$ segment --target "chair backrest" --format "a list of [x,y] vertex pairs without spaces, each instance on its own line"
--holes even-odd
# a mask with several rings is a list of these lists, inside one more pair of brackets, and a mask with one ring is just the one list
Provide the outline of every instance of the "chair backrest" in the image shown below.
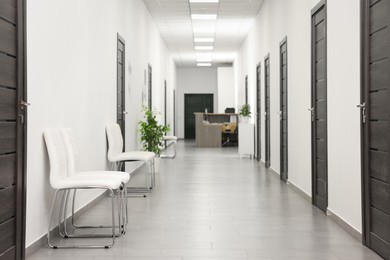
[[76,174],[78,170],[79,162],[79,154],[73,132],[70,128],[61,128],[60,130],[64,143],[67,155],[68,163],[68,176],[72,176]]
[[68,176],[68,162],[65,145],[59,129],[47,129],[43,132],[48,153],[50,164],[50,183],[53,188],[57,188],[60,181]]
[[123,139],[120,127],[118,124],[112,124],[106,126],[106,130],[108,142],[108,160],[112,162],[112,158],[117,155],[122,153],[123,151]]

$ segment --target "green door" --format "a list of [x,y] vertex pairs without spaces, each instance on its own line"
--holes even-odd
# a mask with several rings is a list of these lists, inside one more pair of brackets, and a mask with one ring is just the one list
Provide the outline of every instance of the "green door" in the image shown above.
[[185,94],[185,139],[195,139],[195,117],[194,113],[199,112],[204,112],[207,107],[208,114],[209,113],[213,113],[213,94]]

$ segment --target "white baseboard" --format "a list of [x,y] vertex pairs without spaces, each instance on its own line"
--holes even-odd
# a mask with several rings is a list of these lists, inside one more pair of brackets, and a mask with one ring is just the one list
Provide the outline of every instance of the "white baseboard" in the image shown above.
[[340,217],[336,214],[331,211],[328,208],[326,213],[330,219],[334,221],[336,223],[348,233],[362,244],[363,240],[362,233],[361,233],[353,227]]
[[293,183],[288,180],[287,183],[288,186],[302,197],[309,202],[312,203],[312,197],[308,194],[302,190]]

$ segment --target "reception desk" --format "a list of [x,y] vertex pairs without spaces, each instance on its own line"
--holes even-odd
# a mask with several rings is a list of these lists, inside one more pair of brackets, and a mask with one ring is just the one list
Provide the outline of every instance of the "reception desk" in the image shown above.
[[237,114],[215,114],[195,113],[196,129],[196,147],[222,147],[222,130],[224,123],[233,121],[237,122],[238,116]]

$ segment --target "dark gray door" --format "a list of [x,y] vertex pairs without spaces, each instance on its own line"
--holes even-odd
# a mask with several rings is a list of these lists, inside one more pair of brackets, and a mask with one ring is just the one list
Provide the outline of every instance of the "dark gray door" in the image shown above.
[[256,90],[257,88],[256,95],[256,124],[257,128],[256,135],[256,155],[257,161],[260,161],[261,157],[261,64],[259,63],[256,68]]
[[168,81],[164,80],[164,125],[167,126],[167,82]]
[[125,143],[125,133],[126,135],[125,126],[125,119],[127,112],[126,113],[125,102],[125,42],[123,38],[118,34],[117,37],[117,122],[119,125],[121,129],[122,134],[124,143]]
[[248,74],[245,78],[245,104],[248,104]]
[[312,100],[312,106],[311,110],[312,124],[312,203],[326,213],[328,202],[328,189],[327,185],[328,181],[327,164],[328,166],[327,147],[327,58],[326,19],[326,8],[325,1],[321,1],[317,7],[313,9],[312,14]]
[[25,148],[26,121],[25,114],[26,106],[23,100],[25,100],[24,41],[24,36],[25,10],[24,1],[20,0],[2,0],[0,3],[0,260],[5,260],[24,259],[25,245],[25,158],[24,154]]
[[[167,82],[168,81],[164,80],[164,125],[167,126]],[[165,148],[167,147],[167,143],[165,140],[164,144]],[[166,132],[165,134],[167,134]]]
[[287,37],[280,43],[280,112],[279,110],[280,121],[280,177],[282,181],[287,182],[288,176],[288,94],[287,89],[288,83],[287,60]]
[[270,57],[269,55],[265,58],[264,65],[264,71],[265,77],[264,75],[265,87],[265,164],[266,168],[270,168],[271,153],[270,148],[271,150],[271,146],[270,125]]
[[173,133],[175,137],[176,135],[176,92],[177,91],[173,90]]
[[152,109],[152,68],[150,64],[148,66],[148,105],[149,109]]
[[195,139],[195,114],[193,113],[200,112],[204,112],[207,107],[208,114],[209,113],[213,113],[213,94],[185,94],[185,139]]
[[362,104],[361,108],[362,116],[362,149],[363,167],[362,172],[363,180],[363,235],[366,245],[386,259],[390,259],[390,203],[389,164],[390,160],[389,151],[390,134],[388,125],[390,120],[390,98],[389,94],[390,76],[390,65],[389,61],[390,55],[390,35],[389,26],[390,2],[387,0],[362,0],[363,16],[363,25],[362,29],[363,39],[362,78]]

